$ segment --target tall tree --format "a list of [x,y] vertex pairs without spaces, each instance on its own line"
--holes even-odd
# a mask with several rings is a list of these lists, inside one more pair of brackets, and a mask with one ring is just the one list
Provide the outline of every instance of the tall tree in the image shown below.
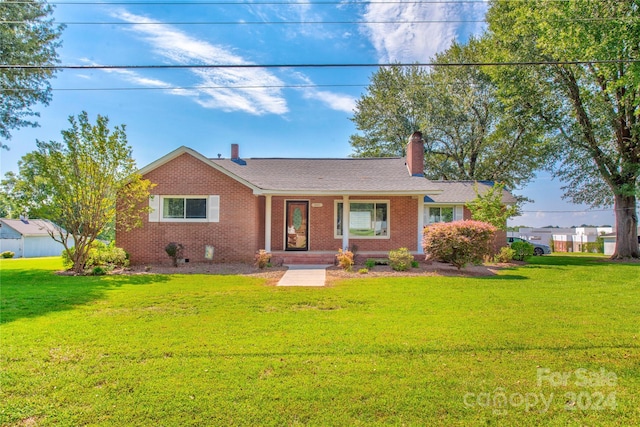
[[[13,1],[1,0],[0,5],[0,20],[4,23],[0,25],[0,89],[2,93],[2,101],[0,105],[0,137],[6,141],[11,138],[11,130],[29,126],[37,126],[37,122],[32,119],[40,114],[32,109],[33,105],[39,103],[46,105],[51,101],[51,87],[49,81],[54,75],[56,69],[48,68],[12,68],[6,66],[51,66],[59,62],[56,50],[60,45],[60,36],[64,27],[53,23],[51,16],[53,10],[52,6],[41,0]],[[0,141],[0,146],[6,148],[5,142]]]
[[[111,131],[108,126],[108,118],[98,115],[95,125],[90,123],[87,113],[83,112],[76,118],[72,116],[68,119],[72,128],[62,131],[64,143],[37,141],[38,150],[25,155],[20,163],[19,173],[15,187],[19,194],[18,200],[25,206],[35,209],[42,217],[51,220],[63,229],[52,233],[53,238],[63,244],[73,264],[73,271],[83,272],[91,244],[97,236],[115,223],[125,229],[141,225],[141,215],[148,211],[147,203],[151,182],[143,179],[138,173],[127,142],[124,126],[117,126]],[[69,238],[73,243],[73,248],[68,242]],[[116,203],[118,207],[116,216]]]
[[[356,156],[403,156],[407,135],[418,129],[422,131],[425,144],[425,175],[431,179],[491,180],[503,182],[510,189],[530,181],[546,148],[540,141],[531,122],[524,120],[502,105],[496,97],[496,88],[489,76],[478,67],[451,66],[455,64],[479,62],[485,50],[484,41],[472,39],[467,45],[454,44],[445,52],[436,56],[433,61],[441,65],[429,71],[419,67],[397,67],[379,70],[373,77],[367,93],[358,101],[355,115],[352,119],[363,134],[353,135],[350,140]],[[503,126],[508,121],[511,126]]]
[[614,204],[616,219],[616,248],[613,258],[638,257],[637,228],[638,224],[636,199],[640,191],[640,14],[640,0],[578,0],[567,2],[518,2],[493,0],[488,11],[488,36],[493,40],[495,61],[540,63],[532,66],[494,67],[490,72],[500,83],[501,99],[513,109],[546,127],[548,140],[554,143],[557,160],[555,174],[566,182],[565,196],[575,202],[587,203],[595,207]]

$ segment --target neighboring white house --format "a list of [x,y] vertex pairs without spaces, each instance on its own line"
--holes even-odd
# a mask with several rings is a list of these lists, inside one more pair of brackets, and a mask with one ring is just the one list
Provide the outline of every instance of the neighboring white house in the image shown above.
[[10,251],[15,253],[16,258],[21,257],[30,258],[34,257],[55,256],[60,255],[64,248],[62,244],[56,241],[49,235],[48,231],[57,229],[57,226],[47,220],[37,219],[0,219],[0,252]]

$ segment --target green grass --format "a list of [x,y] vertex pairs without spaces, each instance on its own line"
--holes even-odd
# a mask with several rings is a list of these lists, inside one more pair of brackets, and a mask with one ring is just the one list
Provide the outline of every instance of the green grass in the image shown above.
[[[611,264],[598,257],[555,256],[535,257],[529,265],[502,271],[498,276],[486,278],[430,277],[352,279],[327,288],[275,288],[258,279],[233,276],[157,275],[82,277],[57,276],[51,272],[61,267],[58,259],[0,260],[1,312],[0,323],[0,425],[320,425],[640,425],[640,264]],[[549,375],[571,374],[564,385],[544,380],[538,385],[538,369],[548,369]],[[585,374],[596,381],[584,384]],[[546,409],[539,397],[551,402]],[[501,396],[512,399],[503,405]],[[521,399],[529,401],[528,411]],[[603,374],[609,381],[598,381]]]

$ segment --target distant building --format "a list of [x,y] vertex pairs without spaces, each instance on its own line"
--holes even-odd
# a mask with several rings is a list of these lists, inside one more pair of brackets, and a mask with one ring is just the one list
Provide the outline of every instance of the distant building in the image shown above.
[[605,235],[614,231],[612,227],[579,227],[575,228],[521,228],[516,232],[509,232],[508,237],[517,237],[551,246],[555,252],[582,252],[585,248],[585,244],[596,242],[598,237]]
[[54,231],[59,229],[56,225],[47,220],[22,218],[24,219],[0,219],[0,252],[10,251],[15,253],[16,258],[22,257],[29,258],[35,257],[56,256],[61,254],[64,249],[63,245],[55,240],[50,236],[49,231]]

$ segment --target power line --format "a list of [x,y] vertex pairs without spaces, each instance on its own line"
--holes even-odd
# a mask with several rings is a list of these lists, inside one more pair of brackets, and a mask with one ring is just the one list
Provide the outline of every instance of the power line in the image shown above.
[[[488,4],[490,0],[422,0],[392,1],[388,0],[372,1],[334,1],[330,0],[324,1],[294,1],[290,2],[269,0],[260,2],[236,1],[212,1],[205,0],[201,1],[111,1],[49,1],[48,4],[53,5],[163,5],[237,5],[248,6],[271,5],[339,5],[343,6],[358,5],[393,4]],[[0,5],[23,4],[32,4],[32,1],[4,1]],[[517,3],[530,2],[534,0],[502,0]],[[568,0],[544,0],[545,2],[554,3],[566,2]]]
[[[343,25],[396,24],[436,24],[469,23],[487,23],[485,19],[451,19],[447,20],[417,20],[395,21],[186,21],[164,22],[139,22],[105,21],[101,22],[83,21],[53,21],[52,25],[107,25],[111,26],[120,25],[126,26],[135,25],[238,25],[242,26],[255,25],[312,25],[316,24],[329,25]],[[634,17],[621,17],[619,18],[582,18],[562,19],[556,20],[563,22],[609,22],[613,21],[628,22],[639,20],[640,18]],[[0,24],[9,24],[14,25],[27,24],[27,21],[0,21]]]
[[[162,90],[192,90],[215,89],[268,89],[272,88],[283,89],[313,88],[336,87],[364,87],[369,85],[369,83],[364,84],[317,84],[265,85],[251,85],[229,86],[166,86],[144,87],[127,87],[105,88],[52,88],[51,91],[139,91]],[[0,88],[0,92],[15,92],[36,91],[35,89],[21,88]]]
[[[352,25],[375,24],[425,24],[440,23],[444,24],[455,23],[479,23],[486,22],[485,20],[461,19],[459,20],[429,20],[387,21],[202,21],[198,22],[192,21],[162,22],[102,22],[80,21],[69,22],[53,21],[52,25],[107,25],[111,26],[118,25],[123,25],[127,26],[132,25],[239,25],[243,26],[250,25],[312,25],[316,24],[337,25]],[[25,21],[0,21],[0,24],[10,24],[15,25],[28,23]]]
[[145,65],[54,65],[0,64],[0,69],[43,70],[107,70],[130,69],[253,69],[262,68],[266,69],[283,68],[365,68],[398,67],[468,67],[491,66],[530,66],[563,65],[610,64],[623,64],[640,63],[640,59],[596,60],[539,61],[498,62],[452,63],[439,63],[435,62],[419,63],[311,63],[293,64],[289,63],[279,64],[167,64]]
[[[337,1],[294,1],[290,2],[282,1],[265,1],[261,2],[231,1],[208,1],[168,1],[164,2],[158,1],[133,1],[129,2],[123,1],[109,1],[101,2],[83,1],[73,2],[71,1],[47,2],[51,5],[162,5],[232,5],[248,6],[271,5],[339,5],[343,6],[356,5],[397,4],[449,4],[472,3],[488,4],[488,0],[430,0],[390,1],[353,1],[349,2]],[[32,2],[26,1],[11,1],[0,3],[0,5],[21,4],[32,4]],[[523,0],[511,0],[514,1],[525,1]],[[566,0],[557,0],[561,2]]]

